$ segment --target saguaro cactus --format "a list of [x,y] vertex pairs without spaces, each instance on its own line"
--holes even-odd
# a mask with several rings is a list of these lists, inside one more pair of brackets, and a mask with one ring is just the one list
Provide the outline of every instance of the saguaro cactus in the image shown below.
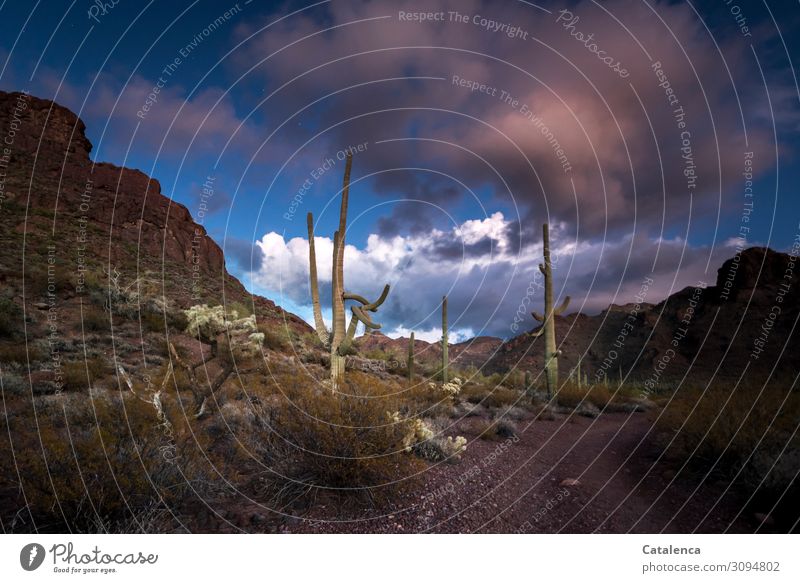
[[533,318],[544,324],[535,334],[535,338],[544,334],[545,338],[545,364],[548,398],[552,398],[553,394],[558,390],[558,357],[560,352],[556,347],[554,316],[562,314],[569,305],[570,297],[566,296],[558,308],[553,307],[552,267],[549,242],[549,229],[548,224],[544,223],[543,228],[544,263],[538,266],[544,277],[545,282],[545,310],[543,315],[532,311]]
[[415,336],[413,331],[411,331],[408,347],[407,370],[408,374],[409,386],[413,385],[414,367],[414,346]]
[[442,383],[444,384],[448,383],[448,370],[449,366],[448,345],[447,308],[447,296],[443,296],[442,305],[442,379]]
[[[375,302],[370,302],[362,296],[344,291],[344,259],[346,224],[352,156],[348,154],[346,160],[339,220],[339,229],[335,232],[333,242],[332,283],[332,333],[328,331],[323,320],[319,297],[313,224],[313,215],[309,212],[307,216],[309,247],[309,270],[315,329],[320,340],[330,351],[331,385],[333,391],[337,391],[343,381],[345,371],[346,355],[351,349],[351,345],[359,322],[363,323],[367,329],[380,329],[381,325],[372,322],[369,312],[376,312],[379,306],[385,301],[390,289],[389,285],[385,286],[379,298]],[[362,305],[351,305],[352,317],[346,330],[345,302],[349,300],[356,301]]]

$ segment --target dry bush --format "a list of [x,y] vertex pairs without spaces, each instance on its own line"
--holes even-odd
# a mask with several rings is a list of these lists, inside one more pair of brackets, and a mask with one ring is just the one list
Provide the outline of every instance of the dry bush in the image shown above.
[[413,383],[409,387],[407,379],[405,381],[406,387],[402,389],[399,395],[401,402],[399,410],[407,416],[416,416],[437,417],[451,414],[453,407],[453,399],[437,387],[431,387],[429,382],[425,381],[425,377],[420,376],[415,378]]
[[110,366],[104,358],[99,357],[84,360],[64,363],[62,368],[63,382],[63,389],[69,391],[75,391],[86,390],[88,387],[93,386],[94,382],[107,376],[113,372]]
[[[800,394],[774,386],[766,388],[759,398],[759,388],[740,387],[732,395],[729,388],[716,387],[703,391],[681,389],[665,407],[658,420],[659,427],[675,434],[670,452],[682,458],[688,458],[696,448],[693,457],[705,466],[718,462],[719,467],[738,470],[743,468],[753,485],[766,478],[766,487],[785,488],[800,470],[800,437],[792,435],[800,423]],[[786,445],[786,451],[781,455],[781,451]]]
[[23,321],[23,311],[13,300],[6,298],[0,296],[0,337],[7,338],[12,338],[19,334],[22,329]]
[[485,383],[466,382],[461,392],[461,398],[473,404],[479,404],[489,408],[499,408],[522,404],[523,396],[520,392],[501,385]]
[[258,325],[258,331],[264,334],[263,346],[267,349],[279,352],[287,350],[291,345],[291,336],[282,325],[275,326],[263,323]]
[[372,498],[386,496],[413,474],[419,463],[405,451],[404,440],[407,434],[407,422],[392,421],[389,414],[399,409],[398,397],[391,395],[396,389],[357,371],[349,372],[340,394],[334,394],[325,386],[303,374],[288,370],[273,376],[261,395],[250,396],[262,405],[258,414],[260,429],[252,443],[266,466],[283,480],[301,489],[335,489]]
[[564,407],[571,408],[575,408],[585,402],[591,403],[601,410],[612,401],[612,398],[617,398],[617,395],[612,395],[607,386],[598,384],[592,385],[588,387],[584,386],[579,387],[577,384],[565,381],[555,395],[557,403]]
[[462,422],[459,427],[466,432],[477,436],[484,440],[495,441],[514,437],[518,434],[519,430],[515,422],[509,419],[502,418],[492,419],[473,417]]
[[671,442],[666,454],[678,463],[688,462],[690,466],[704,473],[714,468],[715,472],[730,477],[739,474],[739,481],[756,493],[755,501],[768,511],[777,500],[784,498],[773,516],[791,526],[800,515],[800,486],[796,477],[800,474],[800,436],[797,431],[800,420],[800,393],[782,386],[772,385],[762,390],[760,386],[740,386],[732,395],[730,387],[715,386],[706,390],[680,389],[665,406],[657,421],[665,443]]
[[84,395],[64,393],[58,396],[38,398],[35,405],[38,424],[34,423],[33,404],[24,398],[5,402],[7,414],[0,421],[0,514],[5,529],[16,531],[76,532],[97,530],[99,525],[114,525],[114,531],[140,531],[153,527],[138,523],[144,510],[178,503],[210,480],[200,455],[179,415],[171,415],[171,430],[167,431],[152,405],[133,396],[102,392],[94,394],[92,400]]
[[0,346],[0,363],[13,363],[26,364],[30,361],[32,363],[39,361],[42,357],[40,350],[35,346],[31,344],[26,345],[23,341],[23,343],[9,344]]
[[141,315],[141,325],[144,331],[156,333],[165,333],[168,325],[165,321],[164,313],[144,312]]
[[76,325],[76,330],[80,331],[82,329],[86,332],[101,332],[110,333],[110,321],[108,313],[102,309],[97,307],[85,306],[82,315],[82,319]]

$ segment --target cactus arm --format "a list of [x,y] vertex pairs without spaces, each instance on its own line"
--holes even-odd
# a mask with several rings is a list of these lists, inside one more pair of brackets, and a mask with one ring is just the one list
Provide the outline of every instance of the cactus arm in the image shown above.
[[339,226],[335,236],[334,261],[334,268],[336,276],[337,288],[335,291],[334,301],[343,301],[344,286],[343,265],[344,253],[345,249],[347,212],[348,208],[350,175],[352,162],[352,156],[348,154],[346,164],[342,193],[342,197],[340,209]]
[[351,300],[359,302],[363,306],[351,306],[352,315],[344,340],[348,347],[354,338],[357,328],[358,322],[362,322],[365,326],[366,331],[371,330],[379,330],[382,326],[373,322],[368,312],[375,312],[380,305],[384,302],[389,292],[390,286],[386,285],[380,297],[374,302],[370,302],[361,295],[348,292],[342,293],[342,301]]
[[379,298],[374,302],[370,302],[361,295],[347,292],[343,293],[343,299],[357,301],[362,304],[362,309],[365,311],[376,312],[379,306],[383,304],[390,290],[390,286],[386,284]]
[[376,311],[378,307],[382,305],[386,299],[389,293],[390,289],[390,285],[386,284],[381,294],[378,299],[374,302],[364,307],[370,311]]
[[539,267],[539,269],[542,274],[546,274],[546,269],[544,265],[540,263],[538,267]]
[[340,347],[348,348],[352,342],[355,336],[356,331],[358,322],[357,317],[353,316],[350,321],[345,338]]
[[530,334],[534,339],[542,336],[544,332],[544,327],[540,327],[538,330],[530,332]]
[[560,306],[554,310],[554,315],[561,315],[567,308],[570,302],[571,297],[567,296],[566,296]]
[[360,302],[363,305],[367,305],[370,303],[367,299],[360,295],[348,292],[343,293],[343,300],[351,300]]
[[369,316],[364,311],[362,307],[356,306],[351,307],[354,319],[360,321],[368,328],[375,330],[381,329],[381,324],[373,323]]
[[316,332],[323,345],[327,345],[330,339],[329,333],[323,319],[320,304],[315,247],[313,224],[313,215],[309,212],[307,215],[307,220],[309,248],[310,282],[313,311]]
[[545,316],[544,316],[539,313],[535,311],[531,312],[533,318],[539,322],[544,322],[545,320]]

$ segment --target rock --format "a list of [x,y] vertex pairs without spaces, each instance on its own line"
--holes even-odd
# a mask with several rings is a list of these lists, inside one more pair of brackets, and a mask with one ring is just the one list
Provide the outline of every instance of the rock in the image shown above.
[[579,486],[580,484],[579,480],[571,478],[566,478],[568,479],[565,479],[560,482],[560,486],[564,486],[569,487]]
[[600,411],[597,406],[587,401],[584,401],[575,409],[575,413],[579,415],[591,418],[599,417]]

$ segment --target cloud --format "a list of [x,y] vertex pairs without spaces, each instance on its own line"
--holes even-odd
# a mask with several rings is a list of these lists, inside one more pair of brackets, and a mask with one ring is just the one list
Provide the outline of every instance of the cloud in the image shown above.
[[260,272],[264,267],[264,253],[261,246],[253,242],[229,236],[225,238],[223,247],[226,258],[232,259],[239,269],[245,272]]
[[[751,80],[759,73],[746,44],[733,34],[710,37],[690,6],[670,3],[577,2],[569,9],[578,19],[571,30],[553,14],[520,3],[505,5],[500,11],[490,2],[439,0],[426,4],[425,11],[445,13],[444,21],[424,23],[401,21],[399,13],[419,11],[418,1],[336,3],[302,13],[259,32],[260,23],[250,22],[237,28],[238,39],[250,38],[236,58],[243,68],[274,54],[253,75],[273,88],[286,86],[269,101],[270,112],[280,120],[319,97],[321,103],[300,115],[320,131],[311,148],[334,150],[345,144],[368,142],[371,146],[358,160],[360,173],[376,173],[371,184],[376,195],[426,199],[449,210],[460,204],[468,188],[486,187],[497,203],[519,207],[519,217],[510,223],[511,244],[534,245],[542,219],[565,222],[571,232],[590,239],[639,231],[650,237],[661,237],[663,225],[672,233],[704,218],[734,212],[725,197],[740,185],[743,151],[755,151],[760,172],[775,165],[765,96]],[[377,222],[381,236],[422,233],[436,224],[422,207],[399,209]],[[629,76],[623,79],[573,34],[592,35],[595,48],[622,61]],[[514,25],[530,34],[526,39],[511,38],[474,22],[476,16]],[[474,91],[455,82],[455,78],[481,83],[486,89]],[[467,23],[451,21],[450,11],[468,16]],[[695,183],[687,179],[687,161],[691,163]],[[406,81],[399,77],[429,77]],[[675,114],[682,105],[686,117]]]
[[[385,282],[391,284],[393,290],[374,318],[390,336],[406,336],[411,329],[424,339],[440,336],[440,307],[442,295],[447,295],[451,328],[455,336],[463,338],[477,334],[507,337],[536,326],[530,315],[531,310],[541,311],[543,296],[541,277],[536,266],[541,260],[541,245],[532,245],[521,251],[512,249],[502,239],[509,222],[500,212],[487,217],[465,221],[448,231],[435,229],[425,234],[384,237],[373,233],[363,248],[347,244],[345,252],[345,286],[347,290],[376,298]],[[712,251],[705,247],[691,247],[682,239],[665,240],[630,236],[614,242],[580,242],[569,236],[567,226],[560,224],[552,227],[553,260],[555,264],[554,290],[558,296],[572,295],[572,311],[596,313],[613,303],[622,304],[632,302],[645,276],[652,279],[648,301],[656,302],[685,287],[703,281],[710,285],[714,283],[717,269],[730,250]],[[308,242],[301,237],[285,240],[281,234],[270,232],[256,243],[265,256],[262,268],[250,275],[255,286],[274,299],[301,306],[310,305],[308,277]],[[326,237],[315,237],[322,303],[329,306],[333,241]],[[458,256],[436,254],[444,246],[466,250]],[[488,240],[491,246],[468,253],[472,245]]]

